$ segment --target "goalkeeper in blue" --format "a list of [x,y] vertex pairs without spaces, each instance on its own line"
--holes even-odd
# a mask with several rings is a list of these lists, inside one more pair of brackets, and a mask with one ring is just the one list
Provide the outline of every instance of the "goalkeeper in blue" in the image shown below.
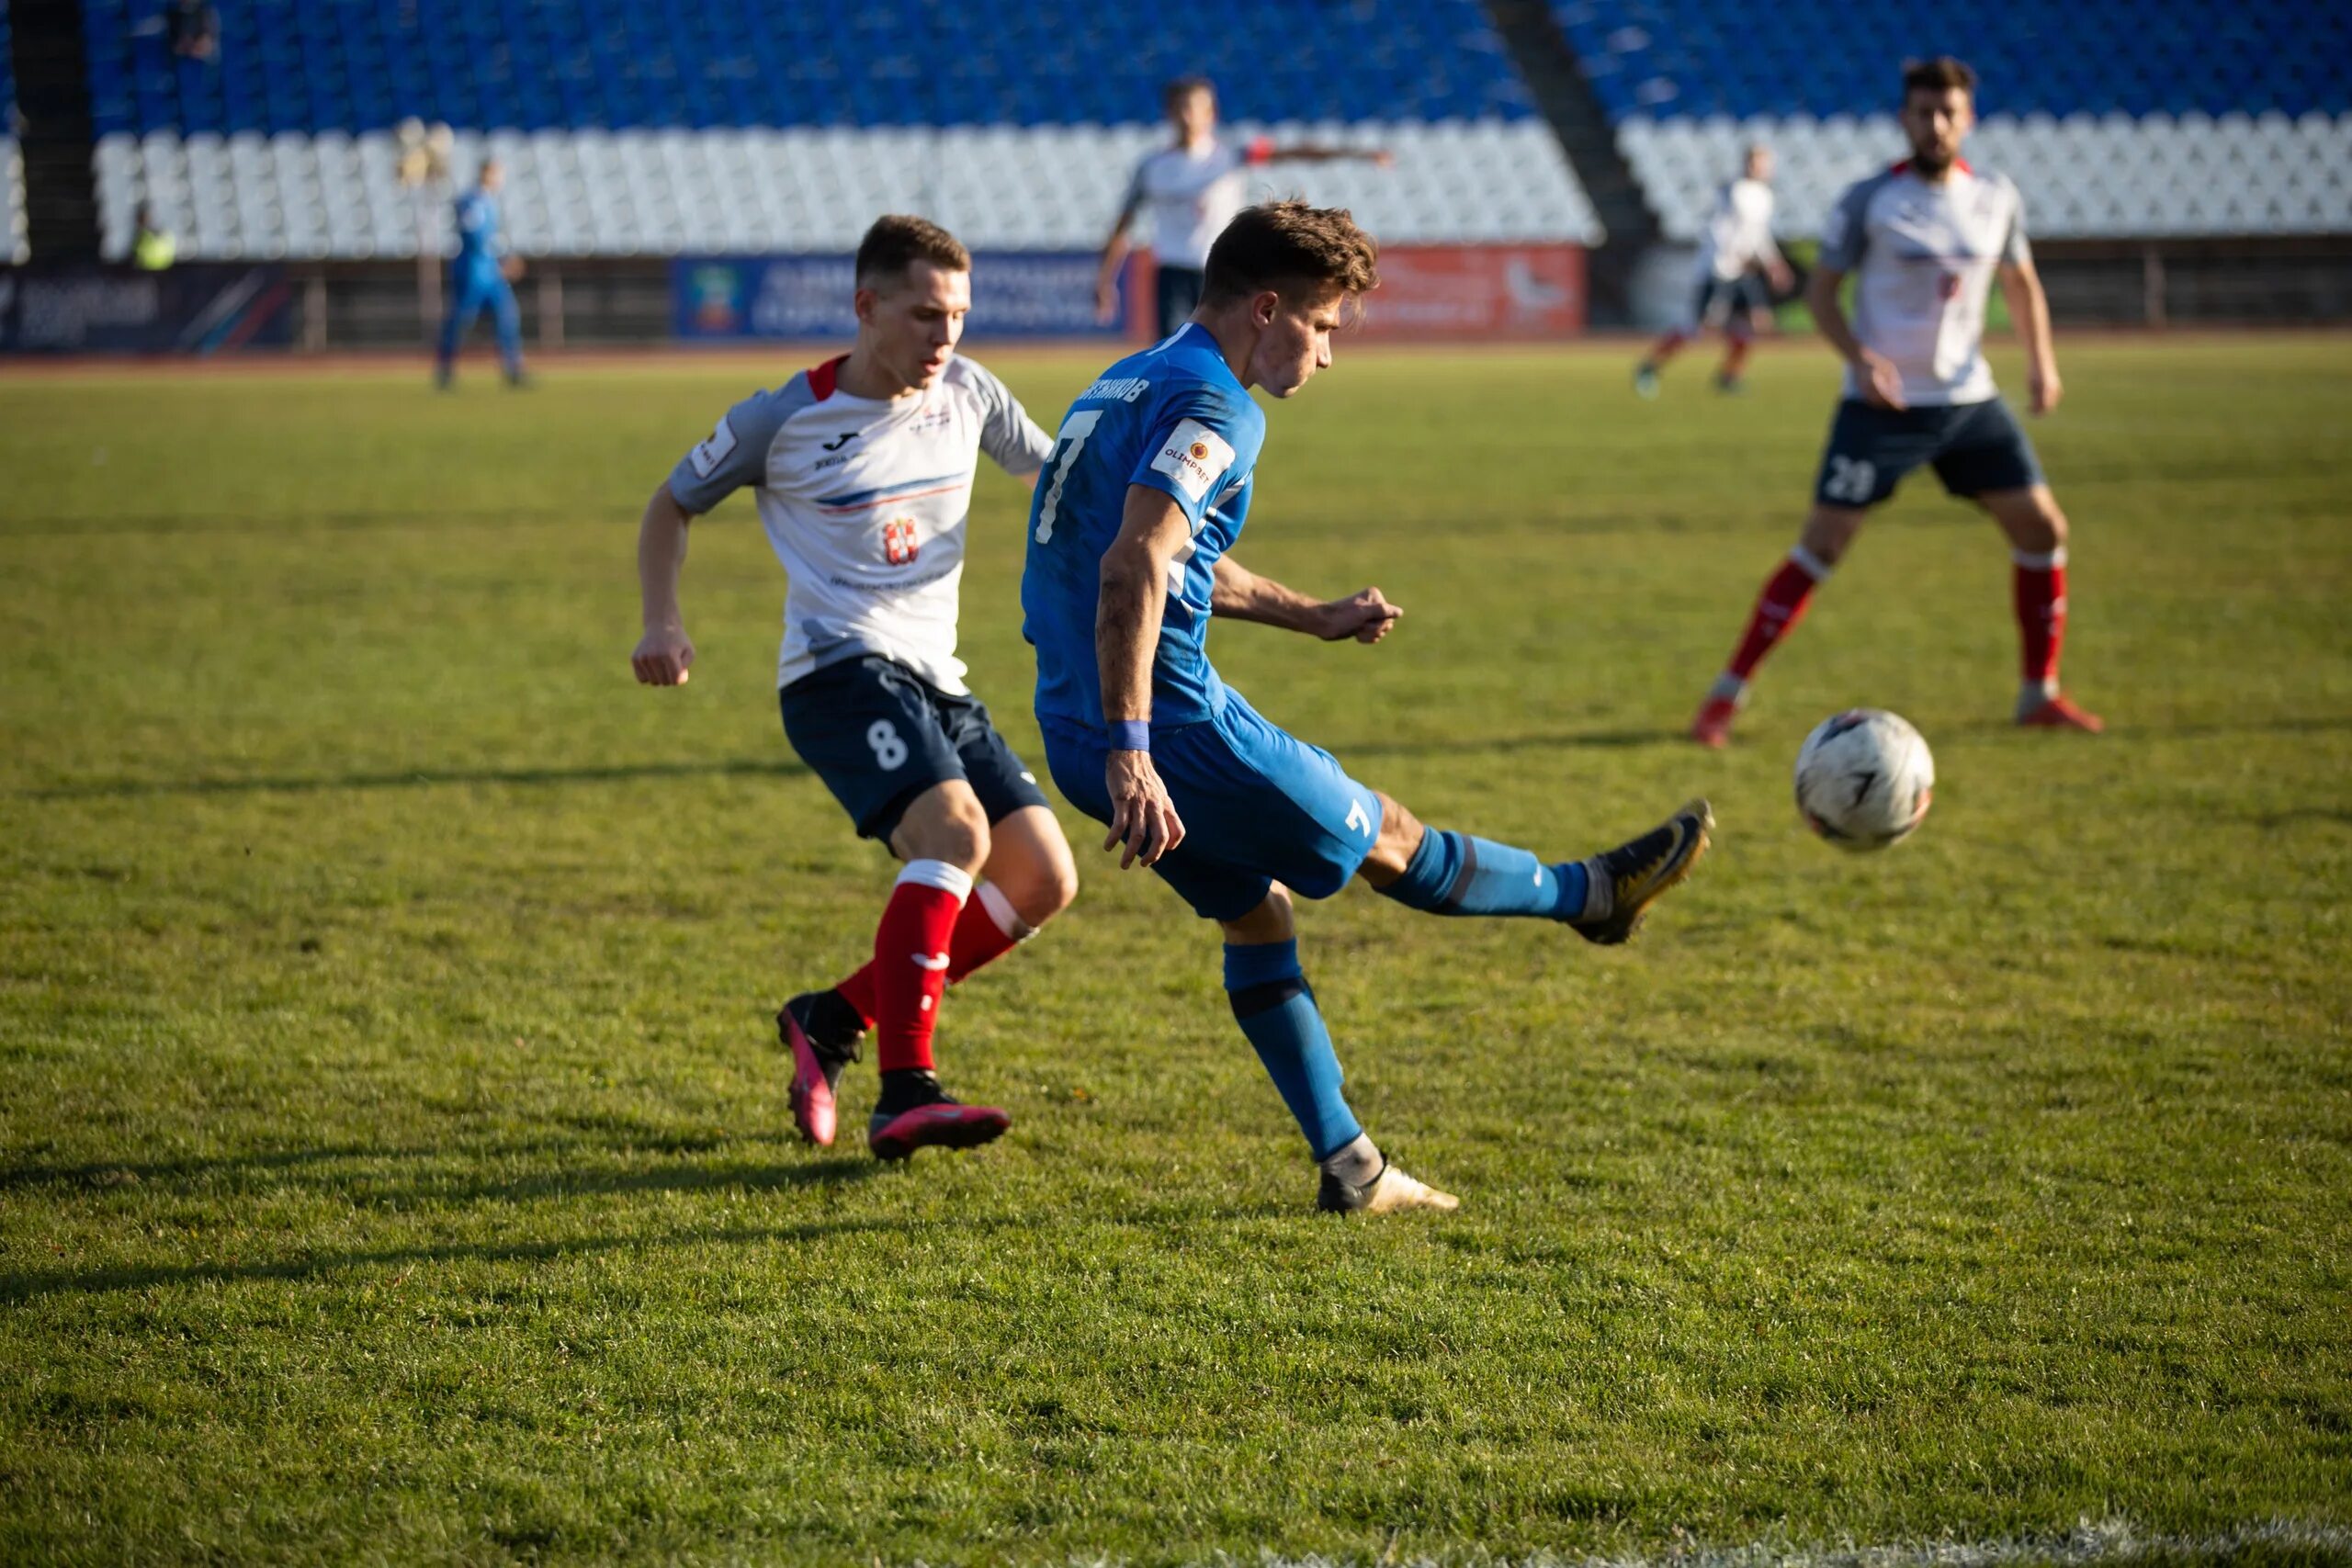
[[1331,755],[1272,726],[1219,678],[1204,649],[1213,616],[1258,622],[1333,641],[1381,642],[1402,612],[1375,588],[1322,602],[1247,570],[1230,555],[1248,513],[1265,420],[1250,389],[1284,400],[1331,362],[1331,333],[1377,280],[1375,246],[1345,212],[1287,200],[1247,209],[1213,243],[1200,306],[1171,337],[1108,368],[1069,407],[1035,490],[1023,586],[1025,633],[1038,653],[1037,715],[1054,781],[1074,806],[1104,824],[1123,866],[1148,865],[1224,934],[1224,980],[1233,1011],[1320,1166],[1318,1207],[1345,1213],[1456,1209],[1458,1201],[1391,1166],[1350,1109],[1335,1049],[1299,961],[1292,897],[1329,897],[1358,874],[1386,897],[1429,914],[1552,919],[1600,944],[1625,942],[1654,901],[1689,874],[1707,846],[1713,813],[1696,801],[1632,842],[1582,860],[1549,862],[1529,851],[1423,824],[1396,800],[1351,778]]

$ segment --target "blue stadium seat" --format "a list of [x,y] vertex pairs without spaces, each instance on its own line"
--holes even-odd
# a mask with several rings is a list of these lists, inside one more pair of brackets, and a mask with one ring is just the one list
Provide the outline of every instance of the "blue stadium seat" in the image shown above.
[[1894,68],[1905,58],[1952,52],[1973,61],[1984,80],[1981,107],[1988,113],[2184,113],[2352,111],[2352,17],[2330,0],[2016,0],[1993,11],[1966,11],[1910,0],[1858,7],[1834,0],[1804,0],[1762,13],[1731,0],[1553,0],[1553,9],[1611,118],[1867,114],[1887,107]]
[[[172,61],[164,38],[162,0],[87,0],[89,73],[98,132],[375,131],[410,116],[481,130],[712,128],[842,124],[1130,123],[1156,118],[1159,84],[1194,72],[1217,81],[1232,118],[1349,121],[1531,117],[1530,102],[1476,0],[1388,0],[1339,6],[1323,0],[1223,0],[1195,9],[1187,27],[1137,30],[1108,18],[1091,0],[1038,0],[1009,15],[922,0],[842,0],[778,8],[758,0],[411,0],[397,7],[364,0],[220,0],[221,50],[210,63]],[[1270,68],[1259,41],[1272,33],[1301,43],[1296,54]],[[0,50],[0,96],[10,93]]]

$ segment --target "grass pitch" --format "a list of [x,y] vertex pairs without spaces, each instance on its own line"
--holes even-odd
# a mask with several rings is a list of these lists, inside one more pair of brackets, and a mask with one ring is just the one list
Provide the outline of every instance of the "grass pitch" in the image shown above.
[[[1453,1220],[1354,1224],[1317,1217],[1304,1150],[1222,1003],[1215,937],[1148,875],[1117,874],[1075,814],[1081,898],[1043,939],[950,997],[940,1048],[951,1085],[1015,1114],[999,1146],[892,1170],[794,1141],[769,1017],[782,997],[854,965],[889,873],[784,746],[772,688],[781,580],[742,497],[695,528],[684,603],[702,659],[682,692],[634,687],[633,522],[645,494],[759,373],[741,365],[551,370],[537,393],[431,395],[413,375],[0,379],[0,1558],[19,1561],[600,1559],[1178,1562],[1221,1551],[1392,1558],[2034,1538],[2107,1517],[2219,1554],[2340,1555],[2352,1517],[2352,368],[2340,340],[2061,344],[2070,400],[2034,433],[2075,526],[2070,686],[2113,725],[2103,739],[2014,732],[2007,556],[1991,526],[1915,477],[1767,668],[1736,749],[1709,755],[1677,736],[1797,523],[1834,391],[1826,355],[1768,354],[1736,401],[1680,363],[1658,405],[1633,401],[1620,354],[1353,354],[1272,418],[1245,560],[1317,592],[1379,583],[1408,613],[1377,649],[1222,627],[1220,666],[1257,704],[1437,823],[1580,854],[1706,791],[1723,821],[1716,852],[1632,949],[1604,953],[1541,925],[1418,918],[1359,888],[1305,913],[1305,952],[1369,1128],[1465,1204]],[[1913,842],[1864,859],[1812,841],[1787,799],[1795,743],[1821,715],[1860,702],[1902,710],[1936,747],[1939,801]],[[1007,734],[1036,761],[1016,605],[1022,493],[987,471],[976,506],[965,650]],[[993,357],[1046,425],[1103,355]]]

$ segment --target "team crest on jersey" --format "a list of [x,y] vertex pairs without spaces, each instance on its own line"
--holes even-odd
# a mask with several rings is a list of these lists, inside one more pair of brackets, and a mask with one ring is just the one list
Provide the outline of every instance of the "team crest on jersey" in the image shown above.
[[883,527],[883,537],[887,560],[892,565],[902,566],[913,561],[919,553],[914,519],[909,517],[900,517],[887,521]]

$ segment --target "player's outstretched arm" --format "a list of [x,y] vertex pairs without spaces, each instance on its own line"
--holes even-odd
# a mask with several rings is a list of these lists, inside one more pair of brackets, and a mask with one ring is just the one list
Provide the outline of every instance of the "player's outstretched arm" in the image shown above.
[[1262,157],[1263,162],[1317,162],[1357,161],[1367,162],[1384,169],[1392,167],[1395,161],[1393,152],[1387,148],[1364,149],[1319,143],[1290,143],[1265,147]]
[[1806,286],[1806,301],[1820,333],[1848,363],[1854,367],[1866,400],[1876,406],[1898,410],[1905,407],[1899,371],[1890,362],[1860,344],[1846,316],[1839,294],[1846,271],[1824,265],[1815,268]]
[[1334,641],[1351,637],[1367,644],[1382,640],[1402,612],[1401,608],[1388,602],[1376,586],[1339,600],[1320,602],[1245,569],[1229,557],[1223,557],[1215,566],[1211,609],[1214,615],[1273,626]]
[[2056,408],[2063,395],[2063,387],[2055,363],[2053,338],[2045,292],[2031,260],[2004,263],[1999,272],[2004,296],[2027,355],[2030,409],[2037,416]]
[[1148,867],[1183,840],[1184,829],[1150,758],[1148,741],[1152,664],[1159,641],[1169,570],[1191,534],[1188,517],[1170,495],[1151,486],[1130,485],[1125,502],[1121,530],[1101,559],[1096,643],[1105,721],[1114,739],[1106,761],[1106,790],[1114,811],[1103,848],[1122,845],[1121,869],[1140,863]]
[[678,504],[665,480],[648,502],[641,519],[637,550],[644,633],[630,660],[638,682],[657,687],[686,684],[695,651],[684,628],[678,593],[691,516]]
[[1116,278],[1129,250],[1128,231],[1140,205],[1140,188],[1131,184],[1120,211],[1104,243],[1099,263],[1096,296],[1098,321],[1107,323],[1112,321],[1117,310]]

